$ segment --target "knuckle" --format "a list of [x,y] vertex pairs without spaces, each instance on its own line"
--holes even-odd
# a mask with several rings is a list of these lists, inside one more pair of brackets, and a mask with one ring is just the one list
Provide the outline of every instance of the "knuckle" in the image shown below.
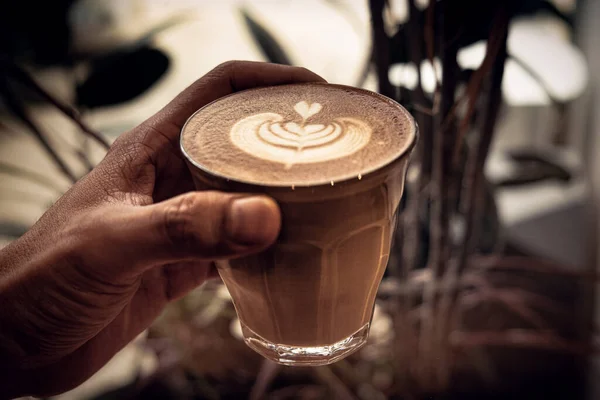
[[135,130],[131,130],[121,134],[114,140],[106,154],[106,156],[111,156],[115,154],[119,154],[123,149],[123,148],[127,146],[131,140],[132,137],[135,136]]
[[164,220],[162,224],[166,237],[175,249],[180,249],[184,251],[189,251],[194,249],[199,242],[199,238],[194,228],[194,211],[197,206],[197,202],[193,195],[185,195],[180,197],[177,201],[167,207],[163,215]]
[[130,144],[124,151],[123,166],[129,170],[130,174],[135,174],[143,172],[145,166],[155,164],[155,158],[153,149],[149,145],[142,141],[137,141]]
[[[141,191],[149,187],[153,184],[154,172],[153,167],[155,160],[153,150],[144,141],[133,140],[132,141],[124,142],[113,153],[104,166],[110,182],[125,182],[128,188]],[[121,190],[127,189],[119,185],[118,189]]]
[[218,65],[215,69],[219,71],[226,72],[230,72],[234,70],[239,66],[241,62],[236,60],[229,60]]
[[220,64],[211,71],[208,75],[208,77],[212,77],[223,80],[234,80],[236,76],[241,71],[243,71],[248,64],[248,62],[236,60],[231,60]]
[[222,240],[222,229],[224,216],[222,196],[215,192],[203,192],[201,197],[195,193],[191,193],[182,196],[163,213],[163,229],[167,239],[176,252],[182,252],[186,254],[202,255],[217,247]]
[[120,134],[115,140],[110,147],[107,153],[107,154],[111,154],[113,153],[122,147],[124,142],[126,142],[128,134]]

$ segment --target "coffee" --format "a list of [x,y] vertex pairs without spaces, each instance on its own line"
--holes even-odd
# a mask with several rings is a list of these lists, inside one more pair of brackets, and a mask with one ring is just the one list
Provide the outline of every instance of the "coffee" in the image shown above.
[[188,122],[183,137],[183,146],[187,154],[204,169],[224,177],[249,183],[270,186],[315,185],[349,179],[370,172],[390,163],[409,146],[414,135],[414,124],[409,114],[390,100],[366,91],[326,84],[299,84],[264,88],[243,92],[224,98],[205,107]]
[[330,363],[356,350],[366,342],[377,290],[386,266],[398,208],[403,189],[409,151],[416,141],[416,126],[411,116],[397,103],[375,93],[343,86],[316,83],[278,86],[245,91],[221,99],[203,108],[190,118],[182,132],[181,145],[198,189],[216,189],[230,192],[265,193],[277,200],[282,212],[282,229],[276,244],[260,254],[217,264],[221,276],[232,296],[247,343],[261,354],[277,362],[293,365],[320,365]]

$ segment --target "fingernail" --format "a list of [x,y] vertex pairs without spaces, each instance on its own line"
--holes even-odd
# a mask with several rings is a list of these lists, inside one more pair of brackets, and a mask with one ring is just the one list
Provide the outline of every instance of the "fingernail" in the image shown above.
[[236,199],[231,203],[227,217],[226,224],[226,233],[231,241],[243,245],[264,245],[274,241],[278,233],[280,221],[279,210],[277,205],[271,198],[258,196]]

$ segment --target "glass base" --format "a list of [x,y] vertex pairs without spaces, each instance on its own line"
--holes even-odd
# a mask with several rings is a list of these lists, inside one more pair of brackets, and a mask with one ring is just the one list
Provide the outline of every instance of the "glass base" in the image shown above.
[[260,354],[264,357],[277,363],[289,366],[321,366],[331,364],[342,359],[358,350],[366,344],[368,337],[370,324],[366,324],[353,334],[346,338],[331,345],[310,347],[294,346],[273,343],[263,338],[241,323],[242,327],[245,343],[251,348]]

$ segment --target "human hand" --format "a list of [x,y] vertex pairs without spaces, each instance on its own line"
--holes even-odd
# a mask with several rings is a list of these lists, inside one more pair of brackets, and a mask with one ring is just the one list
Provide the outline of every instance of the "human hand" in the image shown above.
[[251,197],[215,192],[195,192],[192,181],[179,149],[179,135],[182,125],[200,107],[230,93],[252,87],[323,80],[306,69],[261,63],[230,62],[221,65],[196,82],[158,113],[117,140],[99,165],[70,189],[25,235],[0,252],[0,396],[47,395],[63,392],[80,384],[102,367],[117,352],[151,324],[169,302],[179,298],[215,274],[212,260],[237,257],[262,250],[272,244],[278,234],[280,226],[279,209],[274,201],[265,197]]

